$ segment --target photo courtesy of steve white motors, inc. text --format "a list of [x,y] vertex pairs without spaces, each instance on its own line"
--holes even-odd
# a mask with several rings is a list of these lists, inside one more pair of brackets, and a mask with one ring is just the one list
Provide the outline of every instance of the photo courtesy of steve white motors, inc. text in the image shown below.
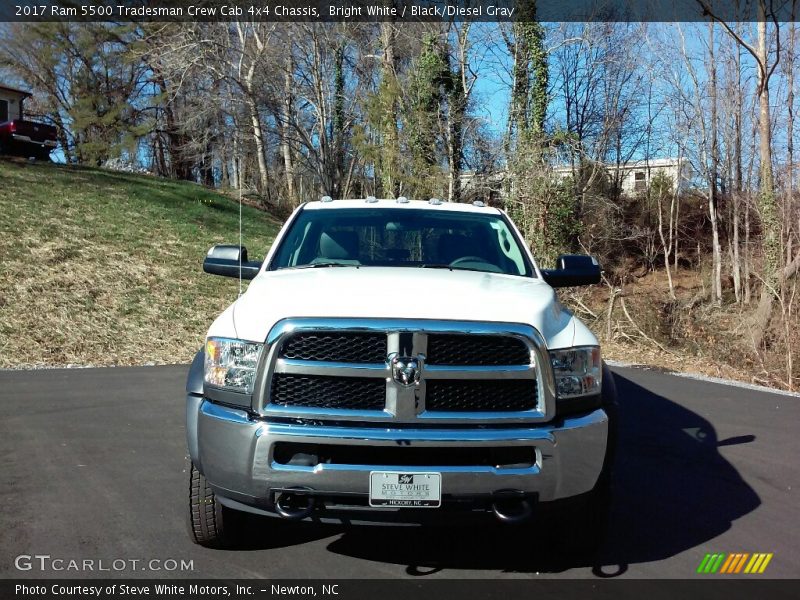
[[298,596],[302,597],[325,596],[336,596],[340,594],[341,584],[297,585],[286,585],[274,583],[269,585],[211,584],[137,583],[133,584],[123,583],[81,584],[56,583],[52,584],[15,584],[15,597],[34,596],[65,596],[70,597],[85,596],[103,598],[115,596],[133,597],[152,596],[163,597],[176,596],[181,597],[188,596],[196,598],[203,596],[215,598],[224,597],[239,597],[260,594],[269,594],[273,596]]

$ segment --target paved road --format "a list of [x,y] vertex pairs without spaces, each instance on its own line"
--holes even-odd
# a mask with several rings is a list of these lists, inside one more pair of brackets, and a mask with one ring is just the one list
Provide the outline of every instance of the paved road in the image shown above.
[[[183,519],[187,490],[184,456],[183,386],[186,366],[0,372],[0,577],[107,576],[115,572],[53,571],[52,566],[72,569],[69,560],[103,560],[104,568],[125,568],[116,575],[218,577],[354,578],[423,576],[437,578],[556,576],[581,578],[614,575],[643,578],[690,578],[706,552],[774,552],[767,573],[773,577],[800,577],[800,399],[682,378],[645,370],[615,369],[622,405],[620,461],[616,477],[617,496],[612,533],[595,566],[547,556],[536,541],[510,536],[506,530],[416,529],[392,527],[344,528],[279,523],[277,531],[257,519],[247,548],[236,552],[207,550],[190,544]],[[192,561],[193,572],[171,573],[142,570],[143,562],[151,559]],[[47,555],[66,561],[20,573],[13,564],[17,555]]]

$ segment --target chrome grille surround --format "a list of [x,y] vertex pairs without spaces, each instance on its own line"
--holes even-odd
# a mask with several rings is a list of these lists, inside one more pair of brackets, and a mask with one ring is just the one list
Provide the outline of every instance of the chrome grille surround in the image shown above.
[[[547,349],[543,338],[535,328],[524,324],[414,319],[306,318],[288,318],[277,323],[267,336],[267,352],[263,352],[253,398],[253,409],[259,416],[345,421],[364,421],[383,423],[423,424],[532,423],[549,421],[555,417],[554,382]],[[472,336],[510,336],[522,341],[529,350],[530,360],[527,365],[437,365],[424,363],[419,384],[404,387],[393,380],[388,357],[401,351],[401,335],[411,345],[403,349],[407,355],[426,356],[428,335],[433,333]],[[381,409],[330,408],[274,404],[269,401],[270,383],[275,374],[368,378],[383,379],[386,389],[385,406]],[[534,379],[538,397],[530,410],[433,411],[425,408],[426,381],[437,380],[481,381]],[[284,342],[297,332],[358,332],[381,333],[387,337],[387,359],[382,363],[349,363],[282,358],[281,353]]]

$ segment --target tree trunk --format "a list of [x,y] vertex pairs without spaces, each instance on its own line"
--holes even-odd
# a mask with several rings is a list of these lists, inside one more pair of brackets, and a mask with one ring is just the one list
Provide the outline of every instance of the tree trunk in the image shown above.
[[714,51],[714,32],[715,24],[712,20],[709,25],[709,89],[711,105],[710,142],[711,140],[711,161],[709,177],[709,188],[708,193],[709,215],[712,228],[712,302],[719,306],[722,300],[721,277],[721,251],[719,237],[717,202],[717,177],[719,169],[719,164],[717,130],[717,86],[716,63]]
[[735,299],[737,303],[741,303],[741,269],[740,246],[739,234],[740,224],[739,206],[740,202],[740,192],[734,191],[732,201],[733,206],[732,209],[732,233],[731,250],[732,274],[733,278]]
[[674,271],[677,275],[679,264],[679,247],[680,231],[678,227],[680,215],[680,195],[676,192],[677,196],[676,200],[674,222]]
[[258,191],[262,194],[267,194],[269,182],[268,173],[265,155],[265,146],[261,121],[256,103],[249,89],[246,93],[246,103],[248,110],[251,123],[256,150],[256,155],[259,174],[259,182]]
[[762,236],[763,278],[760,300],[755,316],[753,332],[753,341],[756,349],[761,349],[771,316],[775,294],[779,292],[781,254],[780,241],[781,225],[777,209],[772,168],[769,93],[769,76],[767,26],[763,3],[759,3],[760,19],[757,24],[758,36],[758,52],[760,64],[758,87],[759,111],[759,139],[761,188],[759,194],[759,208],[762,227]]
[[67,130],[59,112],[56,111],[54,120],[56,125],[58,141],[64,154],[66,164],[72,164],[74,161],[74,156],[68,141]]
[[[665,270],[667,275],[670,299],[675,299],[675,294],[673,281],[670,268],[670,255],[672,247],[671,225],[672,221],[672,208],[669,215],[670,228],[670,244],[667,243],[664,230],[663,215],[663,195],[659,190],[658,197],[658,231],[663,251]],[[671,205],[674,206],[674,199]]]
[[[790,232],[792,225],[791,220],[794,198],[794,173],[793,138],[794,98],[794,67],[795,33],[796,25],[794,21],[795,13],[795,0],[792,1],[792,19],[789,25],[788,44],[785,69],[787,80],[787,191],[785,206],[785,225]],[[798,222],[798,228],[795,232],[795,240],[800,242],[800,222]],[[787,235],[787,247],[791,249],[790,235]],[[787,260],[792,257],[788,255]]]
[[520,24],[516,23],[514,27],[515,34],[514,43],[509,48],[513,61],[512,73],[513,79],[507,128],[504,139],[504,147],[507,162],[512,162],[512,153],[514,149],[514,142],[519,131],[522,127],[524,116],[527,112],[529,78],[530,80],[526,38],[520,34]]
[[743,300],[744,304],[750,304],[751,300],[750,271],[750,262],[751,258],[750,249],[750,210],[749,201],[745,201],[745,211],[744,224],[745,234],[743,270]]
[[215,181],[213,171],[213,157],[209,148],[202,156],[202,161],[200,167],[201,182],[208,187],[214,187]]
[[[740,212],[743,188],[742,151],[742,105],[741,66],[741,48],[737,45],[734,54],[735,83],[734,98],[734,136],[733,147],[734,179],[732,199],[733,209],[733,246],[732,269],[736,302],[742,302],[743,298],[742,287],[742,267],[740,251]],[[747,282],[745,277],[745,286]]]
[[452,90],[449,96],[448,127],[448,160],[449,164],[448,183],[448,201],[453,202],[460,202],[461,198],[462,143],[463,137],[463,122],[466,106],[463,89],[460,80],[454,83],[456,89]]
[[399,136],[397,126],[399,107],[395,93],[397,89],[397,62],[395,54],[395,39],[396,35],[395,24],[391,22],[383,22],[381,26],[381,39],[383,48],[382,83],[388,92],[389,98],[385,108],[384,123],[382,141],[386,148],[381,161],[381,185],[383,194],[387,197],[394,197],[398,195],[399,189],[398,170]]
[[345,127],[345,87],[344,66],[345,44],[342,40],[335,49],[334,58],[334,87],[332,132],[333,162],[331,191],[334,198],[341,198],[343,181],[345,175],[344,171]]
[[186,159],[185,137],[181,131],[172,106],[168,102],[165,108],[165,113],[168,141],[169,139],[169,154],[172,165],[172,171],[177,179],[190,181],[193,179],[192,172],[192,164]]
[[291,48],[287,49],[286,68],[284,75],[284,96],[282,104],[281,127],[281,149],[283,157],[288,199],[291,206],[293,207],[297,204],[297,200],[295,190],[295,182],[294,163],[291,146],[289,138],[291,129],[292,110],[294,102],[293,99],[293,83],[294,63]]

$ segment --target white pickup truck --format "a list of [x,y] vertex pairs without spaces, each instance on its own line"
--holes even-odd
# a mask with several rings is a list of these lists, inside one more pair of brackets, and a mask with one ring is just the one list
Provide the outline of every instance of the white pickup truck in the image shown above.
[[215,320],[189,371],[186,414],[190,470],[189,521],[194,542],[212,547],[234,544],[241,511],[291,520],[423,523],[448,516],[491,517],[512,526],[535,522],[537,515],[559,509],[558,537],[568,546],[589,547],[597,542],[607,510],[613,453],[616,397],[612,376],[603,363],[597,339],[557,298],[553,288],[598,283],[601,267],[589,256],[561,256],[554,270],[539,268],[516,227],[502,211],[481,205],[407,200],[324,200],[299,206],[281,230],[264,262],[250,262],[243,246],[214,246],[204,261],[205,272],[253,280],[246,291]]

